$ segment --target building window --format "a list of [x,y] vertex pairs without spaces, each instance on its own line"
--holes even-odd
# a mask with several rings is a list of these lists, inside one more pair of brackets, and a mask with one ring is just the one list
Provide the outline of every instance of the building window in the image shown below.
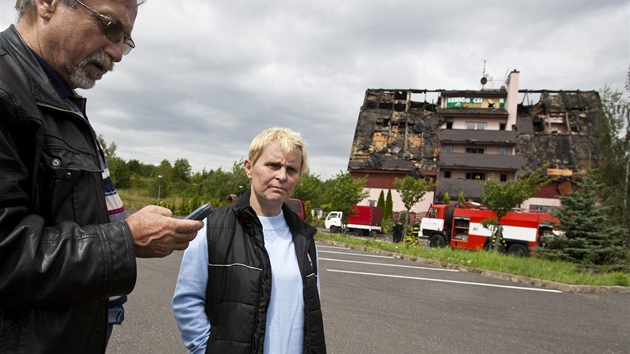
[[500,174],[500,181],[503,182],[507,182],[508,180],[508,175],[506,174]]
[[499,130],[504,131],[506,130],[506,125],[505,123],[501,123],[500,126]]
[[529,208],[530,212],[537,212],[552,213],[556,211],[558,207],[552,206],[534,205],[530,205]]
[[466,179],[469,180],[486,180],[486,178],[485,173],[473,172],[467,172],[466,175]]
[[506,155],[507,153],[507,149],[505,148],[499,148],[498,151],[499,155]]
[[485,148],[466,148],[466,153],[479,154],[484,154],[485,152]]
[[451,171],[444,171],[444,178],[451,178]]
[[467,130],[485,130],[486,128],[486,123],[484,122],[469,122],[467,123],[466,124]]
[[447,122],[446,125],[446,129],[453,129],[453,122]]
[[451,146],[444,146],[444,151],[448,153],[451,153],[453,149],[453,147]]
[[369,201],[369,206],[374,207],[378,206],[377,205],[377,201],[375,200],[369,200],[368,203]]

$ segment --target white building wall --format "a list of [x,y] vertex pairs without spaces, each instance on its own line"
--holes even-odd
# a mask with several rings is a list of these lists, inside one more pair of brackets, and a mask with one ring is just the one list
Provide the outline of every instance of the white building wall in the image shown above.
[[517,70],[513,70],[508,77],[507,83],[508,87],[507,88],[508,94],[506,102],[506,107],[508,111],[508,119],[506,127],[506,130],[511,131],[516,122],[518,114],[518,98],[519,94],[518,90],[519,86],[519,73]]
[[552,198],[530,198],[522,203],[520,208],[526,211],[530,211],[530,207],[533,205],[544,206],[549,206],[559,208],[562,204],[560,199]]
[[[417,203],[413,205],[411,211],[416,213],[418,218],[424,216],[427,210],[428,210],[434,199],[434,192],[431,191],[426,193],[422,199]],[[365,188],[370,192],[369,196],[357,204],[367,206],[372,205],[376,206],[381,192],[383,190],[385,201],[387,197],[388,189],[372,188]],[[406,210],[399,193],[395,189],[391,189],[392,202],[393,208],[392,207],[393,212],[402,212]],[[373,204],[369,203],[373,200]]]

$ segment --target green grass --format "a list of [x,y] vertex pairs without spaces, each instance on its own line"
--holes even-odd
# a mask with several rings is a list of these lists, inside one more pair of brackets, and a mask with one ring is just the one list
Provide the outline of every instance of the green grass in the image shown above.
[[542,259],[514,256],[482,251],[474,251],[446,248],[430,248],[423,245],[406,245],[401,243],[397,244],[377,239],[368,240],[320,232],[315,237],[322,239],[334,241],[346,244],[382,250],[389,252],[435,261],[444,266],[463,266],[481,270],[487,270],[573,285],[602,286],[630,286],[630,272],[606,272],[598,273],[578,271],[576,263],[549,261]]
[[[117,191],[121,198],[126,209],[132,211],[136,211],[150,204],[157,205],[157,196],[147,196],[142,194],[145,192],[143,189],[131,189],[118,189]],[[172,198],[168,197],[166,198],[161,198],[162,206],[168,207],[174,204],[178,205],[182,201],[181,197]]]
[[148,205],[157,203],[157,199],[156,196],[146,196],[142,195],[143,190],[125,189],[118,189],[117,191],[123,201],[126,209],[131,210],[138,210]]

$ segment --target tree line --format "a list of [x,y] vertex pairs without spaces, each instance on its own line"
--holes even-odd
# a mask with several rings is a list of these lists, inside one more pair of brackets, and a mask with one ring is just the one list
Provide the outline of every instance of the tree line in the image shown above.
[[[626,87],[626,94],[606,87],[601,91],[603,118],[592,133],[594,150],[597,154],[599,162],[597,166],[591,166],[581,182],[577,182],[575,191],[572,195],[562,198],[563,205],[557,214],[561,227],[566,228],[565,237],[546,241],[549,247],[539,253],[551,259],[569,260],[589,266],[595,264],[620,264],[626,259],[630,243],[630,101],[627,95],[630,91],[630,70]],[[166,158],[158,165],[145,164],[137,160],[126,161],[116,155],[116,143],[107,145],[103,137],[98,136],[107,158],[111,176],[117,188],[133,190],[137,194],[148,196],[157,196],[156,203],[164,202],[170,208],[182,215],[188,213],[204,202],[209,202],[216,206],[225,205],[229,195],[239,196],[251,187],[243,167],[243,160],[234,162],[230,170],[219,169],[193,173],[187,158],[177,159],[172,165]],[[323,180],[316,174],[303,174],[292,196],[305,201],[308,217],[312,208],[320,208],[327,212],[333,210],[342,211],[346,222],[348,215],[352,213],[350,206],[358,203],[366,197],[365,183],[368,178],[355,179],[347,172],[341,171],[331,179]],[[521,180],[504,183],[491,179],[483,181],[482,202],[500,216],[532,196],[535,191],[550,180],[542,178],[538,170],[522,176]],[[437,185],[431,180],[417,180],[409,176],[395,180],[394,187],[401,197],[406,209],[402,216],[407,216],[411,207]],[[384,208],[383,228],[387,233],[394,223],[391,199],[391,189],[386,196],[382,191],[377,205]],[[169,203],[176,199],[180,201],[178,205]],[[495,247],[499,247],[500,236]]]

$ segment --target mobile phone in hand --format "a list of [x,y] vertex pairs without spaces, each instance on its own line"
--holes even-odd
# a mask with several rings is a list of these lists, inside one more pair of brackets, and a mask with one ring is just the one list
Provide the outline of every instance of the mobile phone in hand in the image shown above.
[[202,220],[206,218],[211,212],[213,208],[210,203],[206,203],[198,208],[186,217],[186,219],[197,220]]

